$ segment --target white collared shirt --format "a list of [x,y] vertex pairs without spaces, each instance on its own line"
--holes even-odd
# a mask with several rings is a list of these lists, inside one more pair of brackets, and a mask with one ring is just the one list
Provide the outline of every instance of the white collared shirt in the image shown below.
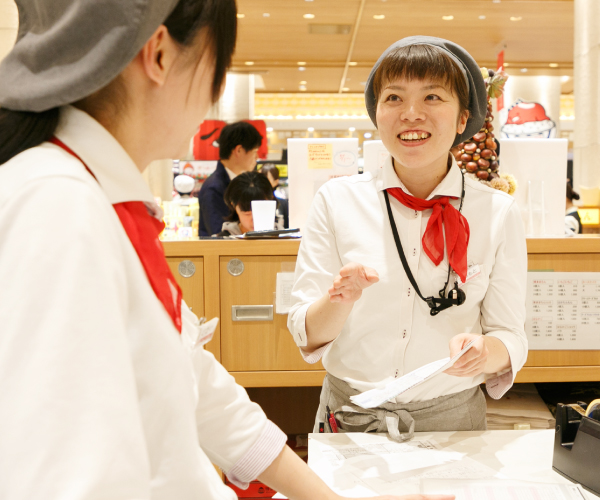
[[207,350],[191,346],[190,339],[197,338],[197,318],[182,304],[183,331],[181,336],[153,291],[142,266],[111,204],[128,201],[153,202],[153,197],[136,166],[117,141],[100,124],[83,112],[68,106],[62,110],[57,137],[78,154],[96,176],[97,182],[85,169],[81,162],[50,142],[28,150],[0,166],[0,404],[0,428],[4,430],[0,450],[0,499],[9,500],[69,498],[75,500],[94,498],[157,500],[236,499],[235,493],[223,484],[210,461],[222,467],[239,485],[257,477],[281,451],[287,439]]
[[[488,378],[487,387],[491,397],[500,397],[512,384],[527,357],[527,342],[524,330],[527,257],[525,236],[518,207],[512,197],[465,177],[465,194],[462,211],[470,226],[470,239],[467,256],[471,278],[462,287],[466,294],[466,302],[431,317],[428,305],[418,297],[403,269],[390,227],[383,191],[391,187],[399,187],[409,194],[396,174],[389,156],[375,177],[370,173],[334,179],[323,185],[316,195],[309,213],[298,256],[288,327],[298,347],[307,345],[305,320],[308,307],[325,294],[342,267],[349,262],[358,262],[379,272],[380,281],[366,289],[354,306],[338,337],[332,342],[305,357],[308,362],[315,362],[322,357],[327,371],[363,392],[408,373],[428,363],[449,356],[449,339],[460,333],[486,334],[501,339],[509,352],[512,370]],[[437,268],[423,251],[421,240],[432,210],[414,211],[390,196],[390,202],[402,245],[412,273],[423,296],[437,296],[446,281],[448,264],[446,256]],[[458,392],[480,384],[485,377],[455,377],[443,373],[397,397],[399,403],[423,401]],[[452,168],[428,198],[453,195],[452,203],[458,210],[462,187],[461,173],[453,159]],[[452,273],[449,289],[453,286],[456,275]]]

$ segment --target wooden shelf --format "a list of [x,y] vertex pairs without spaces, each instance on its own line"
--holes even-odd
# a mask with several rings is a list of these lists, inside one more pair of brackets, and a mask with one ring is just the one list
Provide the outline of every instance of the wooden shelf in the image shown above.
[[326,370],[320,370],[316,371],[273,371],[251,372],[229,372],[236,379],[237,383],[245,387],[302,387],[321,386],[326,374]]

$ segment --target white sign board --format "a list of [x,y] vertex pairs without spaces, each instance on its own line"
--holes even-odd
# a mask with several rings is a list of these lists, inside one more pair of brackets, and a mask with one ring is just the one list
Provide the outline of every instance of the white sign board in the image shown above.
[[527,294],[526,303],[527,310],[525,328],[529,344],[529,350],[593,350],[600,349],[600,273],[568,272],[528,272]]
[[288,139],[288,172],[289,194],[289,220],[290,228],[298,228],[302,230],[305,224],[309,209],[315,194],[321,186],[331,178],[358,174],[358,138],[346,138],[340,139],[324,138],[322,139]]
[[381,140],[374,140],[370,141],[364,141],[363,144],[364,168],[364,172],[370,172],[374,177],[378,172],[383,166],[385,161],[389,155],[389,153]]
[[499,139],[500,145],[500,172],[513,174],[519,184],[514,196],[520,209],[526,232],[529,237],[541,236],[565,236],[564,221],[566,205],[566,180],[568,139]]

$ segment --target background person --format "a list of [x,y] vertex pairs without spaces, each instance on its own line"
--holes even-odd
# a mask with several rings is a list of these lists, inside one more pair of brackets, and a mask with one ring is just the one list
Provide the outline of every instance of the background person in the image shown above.
[[229,215],[226,222],[223,223],[222,230],[215,236],[221,236],[240,235],[254,230],[254,226],[251,203],[255,200],[274,200],[271,185],[266,177],[261,173],[254,171],[243,173],[234,178],[226,189],[224,197],[226,203],[229,208]]
[[219,138],[219,152],[220,158],[215,171],[203,183],[198,195],[200,209],[199,236],[210,236],[219,232],[225,219],[230,212],[224,200],[224,193],[231,180],[241,173],[251,171],[255,168],[258,156],[258,151],[263,138],[254,126],[246,122],[237,122],[224,127]]
[[185,149],[198,124],[220,96],[236,41],[236,8],[233,0],[106,0],[93,4],[72,0],[17,0],[20,22],[17,43],[0,65],[0,239],[0,326],[0,427],[5,431],[0,448],[0,497],[4,500],[58,499],[233,500],[237,496],[224,485],[211,462],[219,465],[233,482],[242,486],[256,477],[293,499],[339,499],[285,443],[287,439],[208,351],[197,345],[198,320],[182,300],[181,292],[169,269],[158,236],[164,225],[156,219],[152,195],[141,174],[152,160],[175,157]]
[[[312,364],[322,357],[327,373],[314,428],[325,421],[325,406],[331,407],[343,430],[388,433],[396,440],[409,439],[414,431],[478,430],[486,428],[486,403],[479,386],[485,380],[488,394],[497,399],[509,389],[528,355],[525,331],[526,243],[519,210],[513,198],[465,177],[448,150],[480,130],[485,120],[487,96],[481,71],[471,56],[460,46],[439,38],[419,36],[401,39],[386,50],[374,66],[365,89],[366,107],[390,156],[374,177],[371,173],[331,180],[323,185],[313,200],[299,251],[288,326],[305,359]],[[456,354],[472,339],[475,345],[450,369],[396,397],[393,401],[367,411],[353,404],[350,396],[381,386],[431,362]],[[461,305],[450,305],[452,294],[466,296]]]
[[277,201],[277,210],[283,219],[283,228],[289,228],[289,204],[286,191],[281,187],[279,179],[280,177],[279,170],[275,164],[263,164],[260,168],[260,172],[265,175],[266,175],[272,187],[274,196]]
[[566,191],[566,204],[565,227],[565,234],[567,235],[582,234],[582,226],[580,217],[577,208],[573,203],[573,200],[579,200],[580,196],[573,188],[571,182],[567,180]]

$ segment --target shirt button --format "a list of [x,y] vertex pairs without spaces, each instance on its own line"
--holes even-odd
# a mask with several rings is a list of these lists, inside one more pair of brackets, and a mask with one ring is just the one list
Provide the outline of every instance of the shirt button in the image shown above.
[[413,256],[416,256],[416,248],[414,248],[413,251]]
[[416,219],[418,216],[418,211],[415,210],[414,215]]
[[406,330],[407,329],[403,330],[403,338],[407,337],[406,336],[406,332],[407,334]]
[[408,288],[408,295],[409,297],[411,293],[411,289],[409,288]]
[[395,371],[395,378],[398,378],[399,372],[399,371],[397,368]]

